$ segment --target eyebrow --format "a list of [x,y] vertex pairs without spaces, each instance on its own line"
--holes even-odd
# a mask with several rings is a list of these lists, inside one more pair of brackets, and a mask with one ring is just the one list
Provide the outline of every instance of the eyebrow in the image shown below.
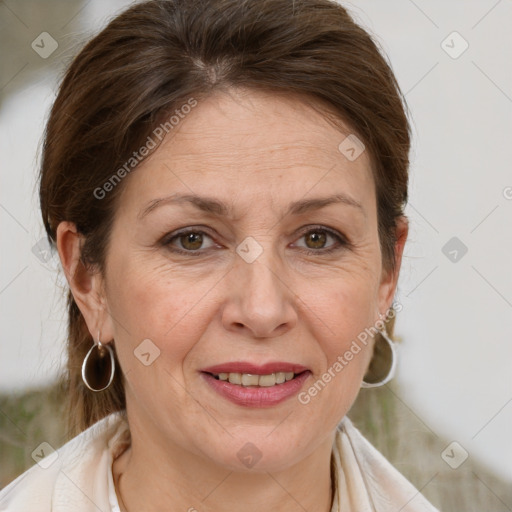
[[[232,217],[232,211],[228,206],[215,198],[190,194],[172,194],[171,196],[155,199],[146,204],[144,208],[138,213],[138,219],[141,220],[151,212],[163,205],[189,203],[204,212],[219,216]],[[340,193],[333,195],[321,198],[302,199],[291,203],[286,211],[285,215],[299,215],[314,210],[320,209],[332,204],[342,204],[354,207],[358,209],[366,216],[364,209],[360,203],[346,194]]]

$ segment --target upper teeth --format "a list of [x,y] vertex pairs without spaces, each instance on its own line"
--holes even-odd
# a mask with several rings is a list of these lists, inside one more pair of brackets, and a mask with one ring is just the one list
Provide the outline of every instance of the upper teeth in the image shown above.
[[294,372],[279,372],[266,375],[260,375],[244,373],[219,373],[218,376],[219,380],[228,381],[232,384],[236,384],[246,386],[258,386],[269,387],[277,384],[281,384],[294,378]]

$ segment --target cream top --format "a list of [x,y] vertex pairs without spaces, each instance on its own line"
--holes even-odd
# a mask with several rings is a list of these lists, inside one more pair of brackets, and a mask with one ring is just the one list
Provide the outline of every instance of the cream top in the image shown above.
[[[71,440],[55,452],[45,454],[44,458],[0,491],[0,511],[19,512],[70,512],[120,512],[113,479],[112,466],[113,460],[124,451],[130,442],[130,434],[125,412],[116,412],[104,418]],[[362,435],[346,416],[338,425],[333,446],[331,462],[334,468],[335,482],[334,498],[331,512],[438,512],[405,477],[400,474]],[[46,446],[43,450],[50,451]]]

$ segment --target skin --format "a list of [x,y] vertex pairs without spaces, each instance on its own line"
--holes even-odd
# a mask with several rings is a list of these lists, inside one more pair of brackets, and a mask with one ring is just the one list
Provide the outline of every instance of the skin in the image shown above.
[[[132,446],[112,464],[118,494],[127,510],[162,510],[235,511],[243,502],[245,511],[278,510],[285,512],[303,510],[331,511],[330,455],[336,427],[354,402],[374,348],[369,344],[306,406],[295,396],[273,407],[249,408],[233,404],[211,390],[200,375],[201,368],[229,361],[249,361],[260,364],[276,360],[303,364],[312,371],[302,390],[306,390],[343,355],[360,332],[373,325],[392,304],[408,228],[405,217],[397,223],[396,272],[384,269],[377,231],[376,195],[367,151],[351,162],[337,148],[351,130],[342,133],[300,97],[231,89],[214,95],[199,103],[125,181],[108,251],[104,277],[78,263],[79,239],[73,224],[65,221],[58,226],[58,250],[70,287],[95,340],[100,329],[103,344],[114,340],[125,382]],[[214,197],[232,209],[232,218],[204,212],[187,203],[157,207],[141,220],[137,216],[151,200],[179,193]],[[284,213],[292,201],[344,194],[359,202],[362,208],[340,203],[294,215]],[[134,356],[134,349],[147,337],[160,349],[160,355],[147,367]],[[247,236],[253,237],[264,251],[250,264],[234,251]],[[247,441],[253,443],[263,456],[251,470],[242,464],[236,454]],[[161,239],[189,225],[204,233],[202,244],[177,237],[167,246]],[[333,229],[350,242],[345,247],[321,230],[316,225]],[[189,254],[173,254],[172,248],[188,250]],[[326,255],[321,252],[332,246],[340,248]]]

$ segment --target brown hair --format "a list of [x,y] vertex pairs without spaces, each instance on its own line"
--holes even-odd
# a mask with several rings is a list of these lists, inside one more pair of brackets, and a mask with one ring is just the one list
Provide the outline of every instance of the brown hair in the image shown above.
[[[94,193],[141,147],[158,124],[192,97],[199,101],[219,88],[239,87],[264,89],[276,92],[297,93],[329,107],[338,119],[347,123],[364,143],[370,156],[377,194],[378,228],[384,267],[394,269],[395,225],[407,201],[410,131],[402,95],[390,66],[369,34],[354,22],[344,8],[331,0],[154,0],[134,5],[115,18],[79,52],[68,68],[53,106],[46,128],[40,176],[40,199],[43,221],[51,245],[56,243],[56,227],[63,220],[74,222],[84,239],[81,257],[83,264],[103,273],[110,232],[123,181],[99,200]],[[122,374],[118,363],[114,382],[106,391],[93,393],[83,385],[80,370],[83,359],[93,342],[81,313],[69,290],[68,295],[69,325],[67,387],[69,403],[69,432],[74,435],[108,414],[126,408]]]

